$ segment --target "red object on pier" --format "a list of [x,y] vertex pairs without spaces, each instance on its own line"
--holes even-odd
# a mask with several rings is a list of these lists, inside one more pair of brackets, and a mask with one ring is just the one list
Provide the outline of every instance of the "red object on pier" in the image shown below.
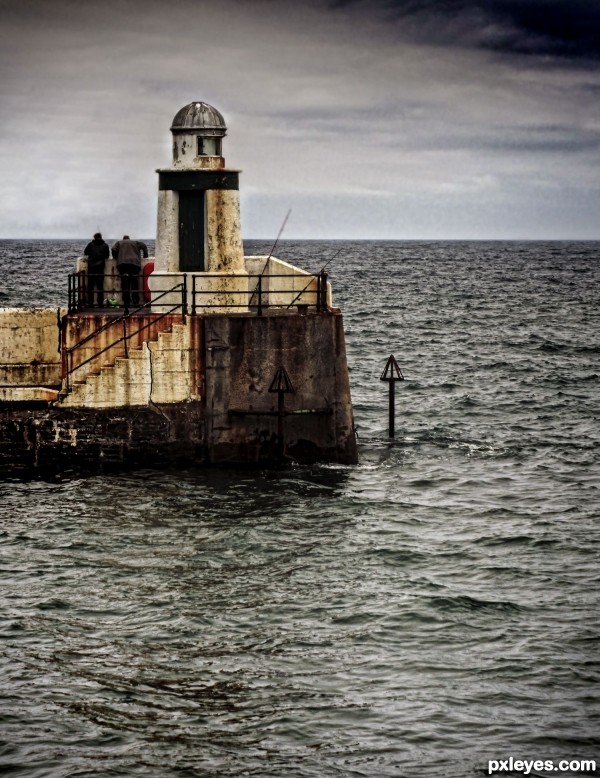
[[146,301],[151,301],[151,292],[149,286],[149,275],[153,272],[154,268],[154,261],[149,261],[144,265],[142,273],[143,275],[143,294]]

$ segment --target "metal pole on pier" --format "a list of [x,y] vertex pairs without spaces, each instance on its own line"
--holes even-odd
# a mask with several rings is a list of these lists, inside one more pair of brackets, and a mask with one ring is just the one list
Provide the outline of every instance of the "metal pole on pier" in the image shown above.
[[389,386],[389,438],[395,438],[395,382],[404,380],[404,377],[394,356],[391,354],[387,361],[380,380],[388,382]]

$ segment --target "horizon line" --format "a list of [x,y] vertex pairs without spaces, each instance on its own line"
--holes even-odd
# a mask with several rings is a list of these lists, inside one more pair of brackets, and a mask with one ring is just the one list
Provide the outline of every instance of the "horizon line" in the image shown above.
[[[357,242],[488,242],[600,242],[600,236],[596,237],[403,237],[399,238],[381,237],[358,238],[354,237],[329,237],[311,238],[290,236],[280,239],[280,243],[285,241],[306,242],[342,241]],[[91,236],[63,236],[59,237],[39,236],[15,236],[8,237],[0,236],[0,241],[34,241],[38,240],[47,241],[89,241]],[[273,242],[273,236],[268,237],[244,237],[241,241],[250,241]],[[155,241],[157,237],[138,237],[137,240]],[[113,239],[112,235],[109,239]]]

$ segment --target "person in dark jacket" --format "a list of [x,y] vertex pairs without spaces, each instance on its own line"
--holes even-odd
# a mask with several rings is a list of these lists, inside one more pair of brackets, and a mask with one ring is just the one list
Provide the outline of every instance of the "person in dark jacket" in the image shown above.
[[142,256],[148,258],[148,248],[143,242],[130,239],[129,235],[124,235],[122,240],[116,242],[112,248],[112,256],[116,259],[117,267],[121,277],[121,285],[126,313],[132,301],[134,306],[139,306],[139,280]]
[[97,304],[100,308],[103,303],[103,290],[104,284],[105,262],[110,256],[109,246],[102,238],[102,234],[98,232],[93,235],[93,240],[88,244],[84,250],[84,254],[88,259],[87,279],[88,281],[88,303],[90,307],[94,307],[94,292],[97,291]]

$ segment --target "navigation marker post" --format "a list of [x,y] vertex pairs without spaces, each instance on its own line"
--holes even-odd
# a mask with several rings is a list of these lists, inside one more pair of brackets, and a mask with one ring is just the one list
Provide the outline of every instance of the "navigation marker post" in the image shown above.
[[285,460],[284,419],[289,416],[299,416],[312,415],[333,416],[333,408],[329,405],[319,408],[302,408],[291,410],[285,410],[285,395],[297,393],[285,368],[281,365],[276,371],[267,391],[272,394],[277,394],[277,410],[272,410],[248,408],[229,408],[228,412],[229,416],[264,416],[277,417],[277,458],[280,463]]
[[278,397],[278,406],[277,410],[278,426],[277,443],[279,460],[283,462],[284,454],[284,441],[283,422],[285,414],[284,405],[285,394],[289,393],[291,394],[295,393],[292,383],[284,367],[280,365],[274,376],[268,391],[270,393],[276,393]]
[[387,381],[389,385],[389,438],[395,438],[395,382],[404,380],[404,377],[394,356],[390,354],[380,379],[382,381]]

